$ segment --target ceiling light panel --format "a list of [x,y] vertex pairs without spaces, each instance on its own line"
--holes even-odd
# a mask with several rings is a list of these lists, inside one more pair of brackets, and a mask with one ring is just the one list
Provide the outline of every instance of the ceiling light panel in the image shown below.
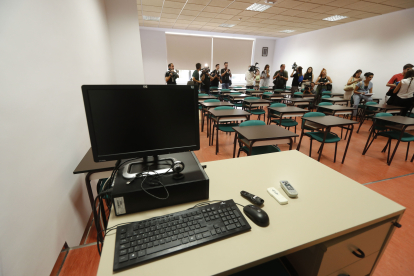
[[284,30],[279,32],[283,33],[291,33],[296,31],[293,30]]
[[335,15],[333,16],[331,16],[323,19],[323,20],[330,21],[337,21],[343,19],[348,18],[347,16]]
[[253,11],[263,12],[264,11],[271,7],[270,5],[264,5],[255,3],[250,6],[246,8],[246,10]]
[[151,21],[160,21],[160,17],[146,16],[145,14],[143,17],[144,20]]
[[222,24],[218,26],[221,27],[230,28],[236,26],[233,24]]

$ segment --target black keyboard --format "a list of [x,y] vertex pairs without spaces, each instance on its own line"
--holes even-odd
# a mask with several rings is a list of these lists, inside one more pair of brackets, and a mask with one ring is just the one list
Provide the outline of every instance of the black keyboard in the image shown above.
[[163,216],[140,221],[117,227],[113,270],[115,271],[140,264],[157,258],[163,256],[198,246],[247,231],[251,229],[250,225],[237,207],[233,200],[229,200],[220,202],[170,214]]

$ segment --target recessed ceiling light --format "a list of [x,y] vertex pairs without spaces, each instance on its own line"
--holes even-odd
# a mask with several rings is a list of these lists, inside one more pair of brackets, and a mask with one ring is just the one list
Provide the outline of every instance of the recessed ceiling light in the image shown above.
[[293,30],[284,30],[279,32],[286,33],[291,33],[295,31]]
[[247,10],[253,11],[264,12],[262,11],[266,10],[272,6],[268,5],[265,5],[254,3],[256,4],[253,4],[246,9]]
[[233,24],[222,24],[218,26],[221,27],[230,28],[236,26]]
[[323,20],[330,21],[336,21],[341,20],[349,17],[346,16],[336,15],[333,16],[329,17],[323,19]]
[[265,0],[265,3],[270,4],[275,4],[276,2],[276,0]]
[[153,21],[160,21],[160,17],[145,16],[144,14],[143,18],[144,20]]

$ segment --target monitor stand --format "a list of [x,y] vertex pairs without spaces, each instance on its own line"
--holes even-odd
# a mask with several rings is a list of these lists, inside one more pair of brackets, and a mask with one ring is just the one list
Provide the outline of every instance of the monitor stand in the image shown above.
[[122,176],[127,179],[131,179],[136,178],[139,173],[140,177],[144,177],[148,175],[153,175],[169,173],[173,173],[172,166],[174,162],[174,158],[164,158],[160,159],[157,155],[149,157],[143,157],[141,160],[128,163],[124,165],[123,169]]

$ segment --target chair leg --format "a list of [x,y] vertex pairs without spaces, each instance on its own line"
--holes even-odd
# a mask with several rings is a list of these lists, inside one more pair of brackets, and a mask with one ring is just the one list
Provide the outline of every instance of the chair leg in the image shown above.
[[387,150],[388,144],[389,144],[391,139],[389,138],[385,146],[381,152],[385,152]]
[[216,136],[216,156],[219,150],[219,133],[218,124],[217,124],[216,128],[217,126],[217,130],[216,133],[217,131]]
[[213,124],[211,136],[210,136],[209,140],[211,140],[211,144],[209,145],[214,145],[214,134],[215,124]]
[[334,160],[334,164],[336,162],[337,148],[338,142],[335,143],[335,147]]
[[407,161],[408,157],[409,148],[410,146],[410,142],[408,142],[407,147],[407,149],[405,161]]
[[312,147],[312,137],[310,140],[310,144],[309,157],[311,157]]
[[413,162],[414,160],[414,154],[413,154],[412,158],[410,162]]

